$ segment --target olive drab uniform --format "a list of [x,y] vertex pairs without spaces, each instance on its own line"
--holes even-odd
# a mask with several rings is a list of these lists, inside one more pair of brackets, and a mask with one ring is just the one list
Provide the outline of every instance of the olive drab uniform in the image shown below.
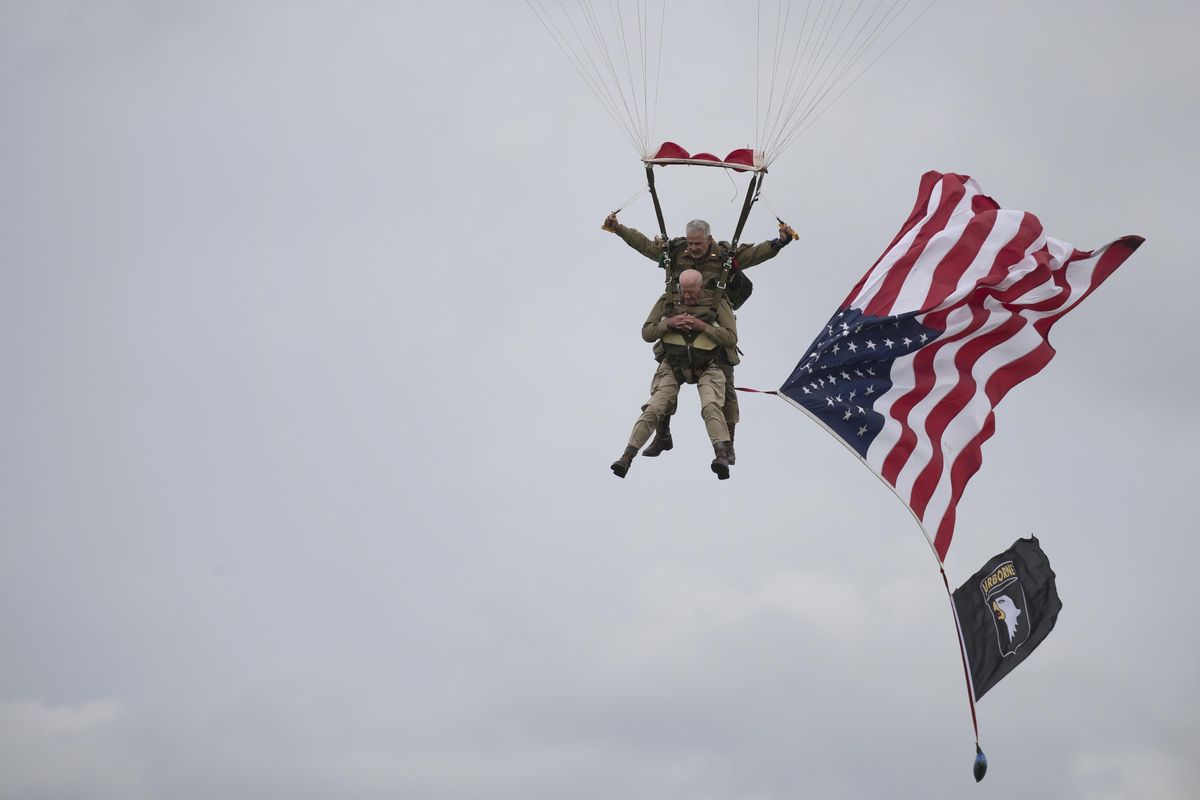
[[[701,301],[710,304],[723,268],[723,254],[728,251],[729,245],[726,241],[710,247],[707,253],[699,259],[693,258],[686,250],[684,237],[670,240],[671,267],[675,280],[683,270],[694,269],[702,273],[706,293]],[[735,345],[725,348],[725,363],[719,364],[725,376],[725,401],[723,407],[726,423],[737,423],[741,417],[733,379],[733,367],[741,362]],[[627,244],[649,259],[662,265],[663,247],[660,239],[652,239],[634,228],[618,223],[612,230]],[[741,244],[737,249],[735,260],[738,270],[744,270],[773,258],[783,246],[777,239],[756,244]]]
[[[676,275],[687,269],[695,269],[702,273],[707,289],[709,281],[715,281],[720,275],[722,267],[721,248],[728,249],[728,242],[718,242],[716,247],[711,247],[706,255],[699,259],[694,259],[682,248],[685,238],[671,239],[672,268]],[[618,223],[613,230],[628,245],[656,263],[660,261],[662,254],[662,241],[651,239],[634,228]],[[776,239],[756,244],[740,244],[735,255],[738,268],[744,270],[768,260],[778,254],[781,246]],[[681,251],[676,254],[677,247]]]
[[[680,385],[684,383],[696,383],[701,401],[701,414],[711,443],[728,442],[729,434],[723,409],[726,399],[726,378],[721,366],[725,351],[736,348],[737,336],[735,319],[728,303],[722,301],[715,311],[710,304],[689,305],[677,304],[668,309],[668,298],[664,293],[655,304],[643,325],[642,336],[645,341],[656,343],[655,352],[660,361],[651,384],[651,396],[635,424],[628,443],[628,447],[638,451],[647,442],[662,419],[675,404]],[[690,314],[708,323],[709,327],[704,332],[684,332],[667,328],[666,319],[680,313]]]

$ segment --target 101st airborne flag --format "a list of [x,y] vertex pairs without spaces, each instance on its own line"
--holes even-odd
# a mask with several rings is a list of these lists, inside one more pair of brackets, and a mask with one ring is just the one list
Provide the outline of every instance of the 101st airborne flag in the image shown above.
[[1054,573],[1035,536],[1016,541],[1010,549],[998,554],[953,593],[953,599],[967,657],[974,696],[976,701],[1027,657],[1052,630],[1062,606],[1056,590]]

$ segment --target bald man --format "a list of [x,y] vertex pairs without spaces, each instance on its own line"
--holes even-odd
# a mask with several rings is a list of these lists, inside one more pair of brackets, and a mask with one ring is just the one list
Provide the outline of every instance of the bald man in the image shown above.
[[703,299],[703,276],[699,271],[690,269],[682,272],[679,279],[680,301],[671,308],[666,294],[660,297],[651,310],[643,326],[642,337],[646,342],[655,342],[659,363],[651,384],[651,396],[635,424],[624,453],[610,468],[620,479],[625,477],[635,456],[674,406],[681,383],[695,384],[700,396],[702,417],[716,456],[709,466],[721,481],[729,477],[729,432],[723,411],[726,393],[726,379],[720,360],[722,350],[736,346],[737,336],[735,319],[728,303],[722,301],[715,311]]

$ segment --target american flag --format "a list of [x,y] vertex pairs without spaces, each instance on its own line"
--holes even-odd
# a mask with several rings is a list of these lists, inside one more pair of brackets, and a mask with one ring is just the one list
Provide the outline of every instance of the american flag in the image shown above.
[[940,561],[944,560],[954,532],[956,505],[969,479],[981,466],[981,446],[994,433],[994,408],[1012,387],[1040,371],[1055,354],[1047,338],[1052,325],[1103,282],[1144,240],[1130,235],[1087,253],[1045,235],[1037,217],[1026,212],[1002,209],[968,176],[930,172],[923,176],[915,208],[896,237],[833,315],[780,390],[781,395],[816,418],[894,489],[919,521]]

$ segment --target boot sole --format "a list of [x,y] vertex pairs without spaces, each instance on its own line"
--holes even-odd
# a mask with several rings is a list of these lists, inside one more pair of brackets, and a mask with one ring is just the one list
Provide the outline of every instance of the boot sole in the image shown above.
[[719,480],[727,480],[730,476],[728,466],[717,464],[715,463],[711,465],[711,469],[717,476]]
[[610,468],[615,475],[620,478],[625,478],[628,470],[625,466],[619,463],[614,463]]

